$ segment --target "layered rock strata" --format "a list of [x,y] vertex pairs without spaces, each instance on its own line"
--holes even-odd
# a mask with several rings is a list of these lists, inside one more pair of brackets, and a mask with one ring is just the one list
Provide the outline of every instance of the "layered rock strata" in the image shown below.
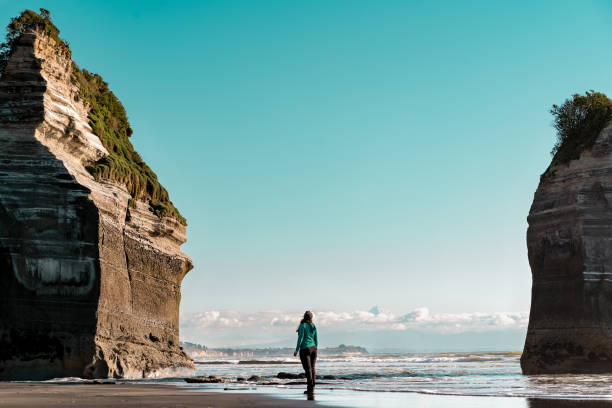
[[527,336],[521,362],[523,372],[527,374],[552,373],[593,373],[612,372],[612,126],[608,126],[599,135],[592,149],[582,153],[579,159],[551,167],[541,178],[528,218],[529,227],[527,234],[528,253],[533,279],[531,310]]
[[168,370],[181,369],[193,370],[193,361],[179,348],[178,317],[181,280],[191,268],[191,260],[178,249],[185,240],[185,227],[172,218],[159,218],[149,211],[148,204],[137,200],[134,208],[128,206],[129,194],[124,185],[107,181],[95,181],[85,166],[109,154],[88,125],[87,108],[79,99],[77,86],[70,81],[72,62],[68,52],[42,33],[34,31],[21,35],[0,81],[0,379],[40,379],[70,376],[92,378],[119,377],[135,378],[153,376]]

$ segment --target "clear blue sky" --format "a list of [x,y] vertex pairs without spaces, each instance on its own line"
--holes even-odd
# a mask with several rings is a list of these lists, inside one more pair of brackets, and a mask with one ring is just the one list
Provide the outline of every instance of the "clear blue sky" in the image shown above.
[[24,8],[48,8],[79,65],[102,75],[125,105],[134,130],[133,143],[170,192],[175,204],[189,220],[188,241],[182,249],[194,259],[195,268],[184,281],[182,311],[191,312],[223,308],[243,311],[267,309],[367,309],[375,304],[400,313],[423,305],[435,312],[528,311],[531,283],[525,243],[526,217],[541,173],[549,163],[554,138],[549,107],[573,93],[593,89],[612,94],[612,3],[605,1],[462,1],[102,1],[0,1],[0,15],[5,22]]

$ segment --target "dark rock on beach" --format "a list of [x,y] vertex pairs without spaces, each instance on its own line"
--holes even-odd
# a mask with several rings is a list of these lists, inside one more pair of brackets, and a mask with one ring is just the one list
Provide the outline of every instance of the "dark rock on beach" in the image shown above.
[[116,381],[110,380],[104,380],[96,379],[92,381],[91,380],[91,384],[105,385],[112,385],[116,384]]
[[210,376],[199,376],[195,377],[185,378],[183,379],[188,383],[223,383],[228,382],[230,381],[219,376],[212,375]]
[[557,373],[612,373],[612,126],[608,125],[599,134],[592,147],[582,152],[579,157],[564,164],[554,162],[541,177],[528,218],[527,246],[533,281],[531,308],[528,330],[521,362],[522,371],[526,374]]
[[280,372],[277,374],[277,378],[282,379],[296,379],[305,378],[305,373],[301,373],[297,374],[284,372]]

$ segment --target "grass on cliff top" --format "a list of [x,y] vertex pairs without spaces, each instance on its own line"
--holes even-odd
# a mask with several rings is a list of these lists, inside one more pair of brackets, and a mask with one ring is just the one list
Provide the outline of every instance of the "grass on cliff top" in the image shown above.
[[[91,73],[73,63],[71,81],[79,87],[79,96],[85,103],[88,109],[89,124],[110,154],[86,168],[97,180],[106,179],[124,184],[133,198],[129,201],[130,207],[135,208],[135,199],[148,201],[150,211],[159,217],[170,216],[186,226],[186,220],[171,202],[167,191],[159,182],[156,175],[135,150],[129,139],[132,133],[125,109],[100,75]],[[4,70],[16,43],[21,35],[32,30],[42,31],[71,55],[68,42],[59,38],[60,30],[51,22],[49,10],[41,9],[39,14],[31,10],[24,10],[20,16],[13,18],[8,25],[6,39],[0,46],[0,74]]]
[[53,24],[48,10],[41,8],[39,14],[32,10],[26,9],[18,16],[11,19],[6,29],[7,32],[5,42],[0,45],[0,73],[3,72],[14,48],[14,46],[21,35],[29,31],[35,30],[39,30],[43,32],[49,37],[55,41],[57,45],[71,55],[71,53],[68,42],[59,37],[60,30]]
[[101,77],[77,66],[73,62],[72,81],[79,86],[79,95],[85,102],[89,110],[88,115],[93,132],[99,136],[109,155],[88,166],[88,170],[97,180],[104,179],[114,180],[125,185],[133,198],[149,201],[150,210],[160,218],[166,216],[174,218],[186,226],[186,220],[174,206],[170,200],[167,190],[159,183],[157,176],[134,149],[129,139],[132,132],[124,107]]
[[553,125],[557,132],[557,140],[551,152],[552,158],[551,167],[558,164],[566,164],[572,160],[578,159],[583,151],[591,149],[600,133],[612,118],[612,102],[605,94],[591,90],[582,95],[575,94],[560,105],[553,105],[550,111],[554,118]]

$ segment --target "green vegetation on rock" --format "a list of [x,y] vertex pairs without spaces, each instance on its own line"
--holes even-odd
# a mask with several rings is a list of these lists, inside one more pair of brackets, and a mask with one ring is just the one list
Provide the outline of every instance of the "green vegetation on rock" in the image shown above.
[[[186,225],[186,221],[170,200],[167,190],[159,183],[157,176],[134,149],[129,138],[132,132],[124,107],[111,90],[101,76],[80,68],[73,62],[71,80],[79,89],[79,96],[84,102],[88,110],[89,123],[93,130],[109,153],[109,155],[88,166],[88,170],[98,181],[104,179],[115,181],[125,185],[132,197],[129,201],[130,208],[136,208],[135,198],[148,202],[150,211],[159,217],[171,217]],[[28,31],[37,30],[44,32],[71,55],[68,43],[59,38],[59,30],[52,22],[48,11],[40,8],[40,14],[30,10],[23,11],[20,16],[12,19],[7,28],[6,41],[0,45],[0,72],[3,72],[7,62],[20,36]]]
[[39,14],[34,11],[27,9],[22,12],[19,16],[11,19],[6,29],[7,31],[5,42],[0,45],[0,73],[3,72],[17,40],[20,36],[28,31],[35,30],[39,30],[43,32],[57,43],[56,44],[71,55],[69,45],[67,41],[63,40],[59,37],[60,30],[53,24],[48,10],[41,8]]
[[[150,210],[160,218],[166,216],[174,218],[186,226],[186,221],[172,203],[166,190],[159,182],[156,175],[134,149],[129,139],[132,132],[124,107],[109,88],[107,83],[97,74],[93,74],[73,63],[71,80],[79,86],[79,95],[86,104],[89,110],[88,115],[93,132],[99,136],[109,155],[99,160],[88,167],[89,172],[98,180],[105,179],[116,181],[125,185],[133,198],[149,201]],[[131,206],[135,205],[132,200]]]
[[560,105],[553,105],[550,111],[554,118],[553,125],[557,131],[557,140],[551,152],[553,156],[551,166],[558,164],[565,164],[580,157],[581,153],[592,148],[599,134],[612,118],[612,102],[605,94],[591,90],[582,95],[575,94]]

